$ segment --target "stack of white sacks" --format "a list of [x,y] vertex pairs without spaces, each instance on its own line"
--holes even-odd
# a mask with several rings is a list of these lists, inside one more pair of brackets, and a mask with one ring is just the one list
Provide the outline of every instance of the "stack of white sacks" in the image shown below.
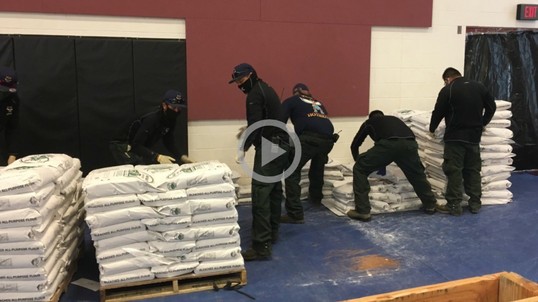
[[[515,168],[511,166],[514,155],[512,151],[512,131],[508,129],[512,114],[510,110],[511,102],[496,100],[497,110],[492,120],[483,133],[480,146],[482,162],[482,196],[481,200],[483,205],[504,204],[511,202],[512,194],[509,190],[511,183],[508,179]],[[429,127],[431,112],[408,110],[400,110],[393,114],[404,121],[414,131],[419,147],[419,154],[426,169],[426,173],[440,204],[445,204],[444,193],[446,189],[446,178],[442,169],[444,145],[442,138],[444,134],[445,125],[443,120],[432,137],[429,133]],[[369,177],[371,188],[369,196],[372,208],[371,213],[385,213],[420,209],[421,203],[412,187],[401,170],[393,163],[387,167],[386,175],[380,175],[374,171]],[[355,207],[352,180],[352,170],[354,163],[350,163],[342,166],[345,180],[333,182],[332,197],[324,199],[323,204],[336,214],[342,216]],[[468,197],[464,195],[466,199],[463,203],[464,206]]]
[[[369,181],[371,189],[369,197],[371,208],[371,213],[376,214],[402,211],[415,210],[421,208],[421,203],[410,184],[401,170],[393,163],[386,167],[386,171],[383,176],[376,171],[369,175]],[[346,215],[347,211],[355,209],[352,171],[354,163],[343,165],[345,175],[344,180],[333,183],[332,198],[328,198],[323,201],[323,204],[336,214],[340,216]]]
[[74,264],[78,259],[80,244],[83,237],[83,201],[81,194],[82,173],[79,159],[62,154],[41,154],[24,157],[5,167],[0,170],[0,293],[0,301],[49,301],[59,288],[67,284],[74,269]]
[[177,276],[192,273],[199,275],[219,274],[240,271],[245,267],[241,254],[238,219],[238,214],[235,208],[237,201],[231,171],[225,164],[215,161],[208,161],[179,166],[175,164],[139,166],[125,165],[94,170],[88,174],[83,183],[85,195],[86,222],[90,228],[100,272],[100,282],[103,286],[114,284]]
[[[497,109],[492,120],[486,127],[483,133],[480,144],[482,163],[481,177],[482,181],[482,196],[481,200],[483,205],[504,204],[512,202],[512,194],[509,190],[511,183],[508,179],[515,168],[511,165],[515,155],[512,151],[512,131],[508,129],[510,125],[511,111],[511,103],[503,100],[496,100]],[[443,121],[436,130],[433,139],[429,134],[429,123],[432,112],[405,112],[410,126],[416,135],[420,148],[420,154],[427,171],[429,181],[441,202],[446,188],[446,178],[442,169],[444,145],[442,138],[444,134],[445,126]],[[464,195],[466,199],[463,205],[465,205],[468,197]]]

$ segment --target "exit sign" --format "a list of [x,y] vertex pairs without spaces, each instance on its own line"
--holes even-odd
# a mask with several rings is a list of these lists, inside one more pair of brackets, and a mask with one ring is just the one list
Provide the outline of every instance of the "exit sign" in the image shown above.
[[517,14],[516,19],[519,20],[538,20],[538,5],[534,4],[518,4],[517,7]]

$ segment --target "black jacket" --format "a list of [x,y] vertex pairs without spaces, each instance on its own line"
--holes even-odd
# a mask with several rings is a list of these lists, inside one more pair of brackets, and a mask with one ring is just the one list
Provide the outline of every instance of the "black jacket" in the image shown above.
[[4,135],[6,146],[2,146],[3,152],[7,152],[7,155],[14,155],[18,157],[19,147],[18,143],[19,137],[19,99],[16,91],[9,91],[8,88],[0,87],[0,135]]
[[175,144],[174,133],[176,123],[176,119],[167,119],[162,109],[162,107],[157,110],[149,113],[130,121],[121,129],[116,139],[117,141],[126,142],[131,146],[131,151],[144,158],[144,162],[151,163],[157,163],[157,153],[150,149],[155,146],[161,138],[164,145],[172,154],[177,159],[181,155]]
[[449,85],[442,88],[439,93],[431,118],[429,128],[430,132],[434,132],[444,117],[446,126],[444,137],[444,141],[457,141],[469,143],[478,144],[480,141],[483,128],[490,122],[496,110],[495,98],[488,91],[485,86],[478,82],[469,80],[463,77],[454,79]]
[[358,150],[360,146],[364,141],[367,136],[370,136],[373,141],[376,142],[382,139],[394,139],[398,138],[407,139],[414,139],[415,136],[411,129],[401,120],[395,116],[385,115],[366,120],[360,127],[351,144],[351,152],[355,161],[358,155]]
[[[246,105],[247,125],[250,126],[258,121],[267,120],[273,120],[278,123],[282,118],[282,110],[280,100],[274,89],[262,80],[261,79],[257,79],[252,88],[247,94]],[[284,140],[288,139],[287,133],[283,130],[270,126],[265,126],[257,129],[247,137],[242,150],[247,151],[253,144],[256,148],[261,146],[261,136],[272,142],[274,138],[278,137]]]

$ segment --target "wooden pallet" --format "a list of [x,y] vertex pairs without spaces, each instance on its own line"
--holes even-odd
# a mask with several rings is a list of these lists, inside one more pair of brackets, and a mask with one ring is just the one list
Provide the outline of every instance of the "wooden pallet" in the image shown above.
[[202,276],[191,274],[179,276],[171,278],[160,278],[149,280],[136,282],[124,283],[113,285],[101,286],[100,291],[100,302],[128,301],[167,296],[213,289],[215,285],[221,288],[229,282],[236,284],[244,285],[247,283],[246,270],[244,269],[240,271],[224,274],[207,274]]

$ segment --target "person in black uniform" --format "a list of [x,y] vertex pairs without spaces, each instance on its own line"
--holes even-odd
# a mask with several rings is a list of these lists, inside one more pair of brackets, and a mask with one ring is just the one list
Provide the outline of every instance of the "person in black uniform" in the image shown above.
[[447,213],[457,216],[463,214],[461,205],[464,189],[469,198],[468,203],[470,212],[474,214],[478,213],[481,207],[481,158],[479,145],[483,129],[491,120],[496,110],[495,99],[482,83],[465,79],[458,70],[450,67],[441,74],[446,86],[440,90],[430,121],[429,130],[433,133],[444,117],[446,126],[444,136],[444,159],[442,167],[447,179],[447,185],[445,195],[447,204],[437,208],[439,212]]
[[4,166],[15,161],[18,155],[19,123],[19,98],[17,92],[17,77],[16,73],[12,68],[6,67],[2,67],[0,70],[0,166]]
[[[272,251],[272,243],[275,243],[278,237],[279,225],[283,195],[281,180],[273,182],[266,181],[253,176],[252,183],[252,242],[251,247],[242,253],[244,261],[265,260],[270,258]],[[243,63],[238,65],[233,69],[232,78],[229,83],[236,83],[239,89],[247,95],[246,102],[246,117],[248,126],[260,121],[269,121],[280,122],[282,112],[280,100],[273,88],[257,76],[255,69],[249,64]],[[245,153],[253,144],[255,148],[254,167],[253,171],[259,175],[272,177],[282,174],[288,161],[286,152],[267,163],[262,163],[262,140],[265,139],[283,150],[289,150],[289,137],[285,131],[276,127],[264,126],[257,129],[246,137],[236,161],[239,163],[243,161]]]
[[[157,110],[136,118],[128,122],[125,126],[121,128],[117,136],[110,144],[110,149],[117,165],[128,164],[138,165],[159,164],[168,164],[175,163],[177,157],[180,157],[182,163],[193,162],[187,156],[180,152],[176,146],[174,141],[175,137],[174,132],[177,118],[180,113],[182,108],[186,108],[186,103],[179,91],[175,90],[168,90],[164,95],[160,106]],[[174,157],[162,154],[158,154],[151,149],[161,138],[164,145]]]
[[[300,182],[301,178],[301,170],[306,163],[310,160],[309,179],[309,200],[314,204],[320,204],[323,197],[322,190],[325,165],[328,161],[328,155],[335,143],[333,134],[334,130],[333,124],[329,119],[325,108],[317,99],[313,98],[307,86],[302,83],[297,83],[293,89],[293,96],[287,99],[283,103],[283,122],[286,123],[290,118],[301,143],[301,155],[299,164],[289,177],[285,178],[285,188],[286,196],[285,207],[288,214],[281,216],[280,223],[304,223],[304,213],[300,198],[301,192]],[[293,152],[290,152],[290,158],[294,157]]]
[[[423,205],[423,210],[429,214],[435,213],[436,205],[436,200],[425,174],[423,165],[418,154],[418,146],[413,132],[403,121],[394,116],[385,116],[381,110],[374,110],[369,114],[369,118],[362,125],[351,143],[351,153],[356,162],[353,168],[353,183],[355,210],[350,210],[347,214],[350,218],[365,221],[371,221],[369,196],[370,188],[368,180],[368,174],[381,169],[393,162],[401,169],[412,186]],[[358,149],[368,135],[374,142],[374,147],[359,155]]]

